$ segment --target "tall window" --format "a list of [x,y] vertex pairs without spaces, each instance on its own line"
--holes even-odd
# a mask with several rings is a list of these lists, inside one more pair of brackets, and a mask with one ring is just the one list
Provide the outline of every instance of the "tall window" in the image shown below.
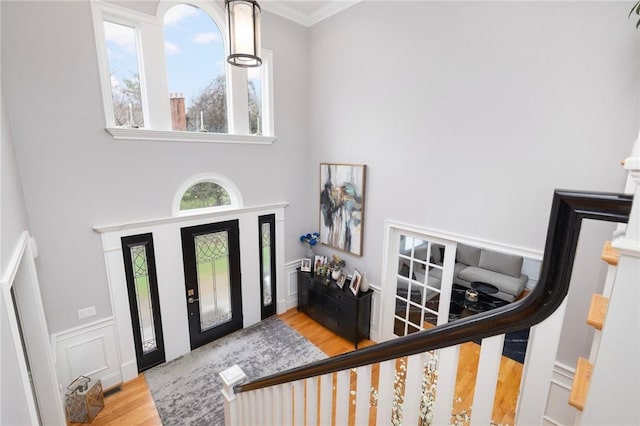
[[219,133],[228,133],[225,64],[225,51],[222,33],[211,17],[200,9],[191,5],[179,4],[169,9],[164,16],[164,35],[172,125],[173,130],[203,131]]
[[249,70],[230,66],[226,61],[226,24],[222,7],[218,2],[197,2],[197,6],[160,0],[154,17],[128,8],[126,1],[116,5],[107,2],[91,1],[101,79],[106,126],[106,130],[116,139],[270,144],[274,141],[272,86],[272,56],[270,51],[262,48],[263,65],[257,69]]
[[138,53],[135,28],[104,20],[104,32],[107,50],[114,118],[117,126],[144,127],[143,110],[141,94],[140,77],[138,62]]

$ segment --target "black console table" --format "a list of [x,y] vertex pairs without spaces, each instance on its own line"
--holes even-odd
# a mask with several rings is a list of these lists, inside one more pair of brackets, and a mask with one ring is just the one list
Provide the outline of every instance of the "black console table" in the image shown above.
[[370,337],[371,304],[372,290],[365,292],[359,292],[356,297],[348,287],[350,281],[346,281],[342,289],[338,287],[335,281],[324,277],[317,277],[308,272],[302,272],[298,270],[298,310],[303,312],[333,332],[354,343],[356,348],[359,341]]

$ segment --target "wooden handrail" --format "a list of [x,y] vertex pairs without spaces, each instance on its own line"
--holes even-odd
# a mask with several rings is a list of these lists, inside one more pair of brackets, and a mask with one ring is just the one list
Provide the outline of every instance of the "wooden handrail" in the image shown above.
[[235,387],[235,392],[244,392],[344,370],[464,343],[476,339],[489,337],[527,328],[540,323],[552,314],[563,301],[568,291],[582,219],[590,219],[613,222],[627,223],[634,197],[625,194],[597,193],[557,190],[554,194],[548,228],[540,279],[531,294],[520,301],[492,310],[447,323],[433,328],[296,368],[255,380]]

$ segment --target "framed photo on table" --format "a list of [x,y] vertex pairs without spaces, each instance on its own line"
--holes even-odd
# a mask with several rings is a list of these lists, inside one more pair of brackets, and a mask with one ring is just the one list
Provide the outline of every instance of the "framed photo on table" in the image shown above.
[[338,286],[338,287],[342,289],[346,281],[347,275],[347,273],[343,270],[342,269],[340,275],[336,281],[336,283]]
[[301,262],[300,270],[303,272],[311,272],[311,264],[312,260],[308,258],[303,258],[301,261]]
[[355,269],[350,283],[349,287],[353,294],[357,296],[359,289],[361,281],[361,275],[357,269]]

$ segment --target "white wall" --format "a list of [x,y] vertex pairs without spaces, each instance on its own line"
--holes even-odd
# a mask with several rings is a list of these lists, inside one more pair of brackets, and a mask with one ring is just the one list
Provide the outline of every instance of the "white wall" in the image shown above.
[[[369,272],[372,282],[380,282],[384,219],[390,219],[532,250],[543,250],[553,192],[555,188],[622,191],[626,174],[618,162],[628,155],[638,130],[639,38],[633,22],[627,19],[630,4],[621,2],[419,2],[364,1],[310,29],[310,130],[311,155],[314,161],[364,163],[368,165],[363,259],[347,258],[347,264]],[[583,263],[580,275],[597,277],[604,268],[599,262]],[[577,347],[567,351],[565,362],[575,364],[575,354],[583,351],[583,343],[573,342]],[[602,240],[584,242],[601,251]],[[315,187],[319,186],[317,174],[312,176]]]
[[[239,187],[248,206],[289,200],[286,241],[296,241],[297,235],[309,228],[310,195],[305,177],[308,172],[307,123],[308,76],[307,33],[305,28],[267,13],[263,17],[263,46],[274,51],[275,127],[278,139],[270,146],[233,146],[229,144],[169,143],[114,141],[105,131],[92,20],[89,2],[10,2],[3,2],[2,29],[3,33],[2,60],[7,103],[10,112],[32,233],[37,240],[40,253],[38,264],[46,313],[50,331],[57,332],[111,316],[111,310],[100,238],[91,228],[96,225],[127,222],[170,216],[172,199],[182,182],[193,175],[209,172],[225,175]],[[78,320],[77,309],[95,305],[97,316]],[[297,259],[304,248],[299,244],[288,245],[286,259]],[[147,2],[133,3],[145,8]]]

